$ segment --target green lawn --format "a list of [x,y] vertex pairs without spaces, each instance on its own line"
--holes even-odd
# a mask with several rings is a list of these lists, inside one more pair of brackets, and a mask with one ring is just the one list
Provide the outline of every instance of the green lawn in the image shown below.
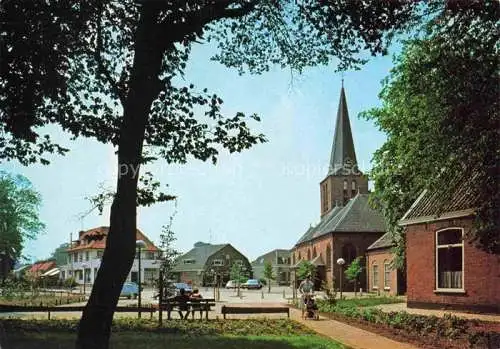
[[[163,326],[159,329],[157,322],[146,319],[139,320],[135,318],[114,319],[110,349],[130,349],[141,348],[154,349],[158,348],[179,349],[277,349],[347,349],[342,344],[315,334],[312,330],[295,321],[287,319],[265,319],[190,321],[176,320],[164,321]],[[73,349],[76,336],[76,329],[78,322],[73,320],[30,320],[8,319],[0,321],[0,347],[11,349]],[[2,332],[7,335],[2,338]]]
[[[159,333],[122,332],[113,334],[110,345],[110,349],[134,349],[138,348],[157,349],[163,348],[174,349],[287,349],[347,349],[342,344],[314,335],[268,336],[234,336],[230,335],[208,336],[193,336]],[[63,332],[45,332],[41,333],[7,334],[7,342],[2,343],[2,348],[17,349],[74,349],[75,334]]]

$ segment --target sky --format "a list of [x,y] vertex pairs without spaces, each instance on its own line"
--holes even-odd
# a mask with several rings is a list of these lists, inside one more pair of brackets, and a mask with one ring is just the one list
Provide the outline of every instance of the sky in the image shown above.
[[[166,191],[179,197],[176,201],[138,209],[138,227],[154,242],[158,244],[162,226],[167,224],[174,213],[173,228],[177,239],[175,246],[182,252],[186,252],[198,241],[213,243],[230,243],[251,260],[275,248],[291,248],[310,225],[318,223],[320,215],[320,198],[319,183],[327,174],[341,86],[341,75],[334,72],[334,66],[309,68],[299,75],[278,68],[262,75],[241,75],[209,59],[213,51],[209,45],[197,45],[192,52],[185,78],[187,84],[193,83],[201,89],[206,87],[224,99],[223,112],[230,117],[237,112],[257,113],[263,121],[250,123],[254,131],[264,133],[269,141],[242,152],[234,154],[222,153],[216,166],[193,159],[184,165],[172,165],[162,162],[146,167],[167,187]],[[109,224],[109,207],[100,215],[95,212],[80,218],[91,207],[86,198],[97,193],[102,185],[113,190],[116,180],[116,158],[111,147],[86,138],[73,141],[55,127],[50,127],[50,134],[72,150],[66,156],[53,157],[50,166],[34,165],[25,167],[16,162],[1,163],[0,169],[27,177],[43,198],[39,217],[46,225],[45,232],[25,245],[24,254],[32,261],[48,257],[57,246],[69,241],[71,232],[76,237],[79,231]],[[371,59],[360,71],[344,73],[344,84],[358,164],[363,171],[369,170],[374,152],[384,143],[385,137],[372,122],[357,117],[359,112],[380,105],[378,95],[381,89],[381,80],[388,75],[393,60],[390,55]]]

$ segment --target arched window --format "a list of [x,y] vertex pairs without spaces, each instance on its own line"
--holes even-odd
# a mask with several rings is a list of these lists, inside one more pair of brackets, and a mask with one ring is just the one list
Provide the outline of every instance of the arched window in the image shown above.
[[355,196],[357,193],[357,184],[355,180],[354,179],[351,183],[352,195],[350,196]]
[[349,244],[345,244],[342,249],[342,257],[345,261],[345,265],[348,266],[350,265],[352,261],[356,258],[356,249],[352,244],[348,243]]
[[379,278],[378,273],[378,265],[375,263],[373,263],[372,266],[372,285],[371,285],[373,289],[378,289]]
[[313,247],[313,252],[312,257],[313,259],[316,258],[317,254],[316,247]]
[[447,228],[436,231],[436,289],[443,289],[447,290],[460,289],[464,288],[463,278],[464,268],[463,248],[464,250],[463,236],[464,230],[461,228]]
[[307,251],[307,260],[310,261],[311,259],[311,252],[309,248]]
[[348,188],[348,183],[347,179],[344,179],[343,186],[343,205],[346,205],[349,199]]
[[298,261],[300,261],[302,259],[301,254],[299,251],[298,256]]
[[385,260],[384,261],[384,289],[390,288],[391,283],[390,282],[390,265],[389,261]]
[[292,265],[295,265],[296,263],[296,261],[295,254],[292,254]]
[[326,264],[327,268],[331,268],[332,257],[331,252],[331,248],[329,243],[326,248]]

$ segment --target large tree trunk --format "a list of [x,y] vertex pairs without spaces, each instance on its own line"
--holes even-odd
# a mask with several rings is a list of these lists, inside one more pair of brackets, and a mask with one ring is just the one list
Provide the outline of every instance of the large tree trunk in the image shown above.
[[156,27],[156,11],[143,6],[141,12],[135,40],[135,53],[128,94],[124,109],[123,122],[121,126],[118,153],[118,175],[116,196],[111,206],[110,225],[106,246],[97,277],[89,299],[79,324],[76,348],[81,349],[108,349],[112,320],[122,287],[132,266],[135,254],[136,230],[136,204],[138,175],[146,124],[152,102],[159,93],[158,76],[161,68],[162,56],[162,50],[158,43],[158,35]]

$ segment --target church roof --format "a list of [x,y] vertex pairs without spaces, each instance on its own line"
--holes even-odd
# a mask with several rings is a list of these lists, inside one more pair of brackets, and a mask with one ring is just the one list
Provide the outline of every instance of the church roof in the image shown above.
[[336,122],[334,138],[332,148],[328,175],[335,175],[342,174],[344,169],[347,170],[357,166],[357,162],[353,140],[350,123],[344,87],[342,86],[341,90]]
[[335,233],[380,232],[386,232],[386,226],[382,214],[378,211],[372,208],[369,204],[369,194],[362,194],[358,193],[355,197],[348,201],[346,205],[342,207],[337,206],[332,208],[328,213],[324,215],[319,223],[315,226],[311,226],[303,236],[298,241],[296,245],[306,242],[330,233]]

